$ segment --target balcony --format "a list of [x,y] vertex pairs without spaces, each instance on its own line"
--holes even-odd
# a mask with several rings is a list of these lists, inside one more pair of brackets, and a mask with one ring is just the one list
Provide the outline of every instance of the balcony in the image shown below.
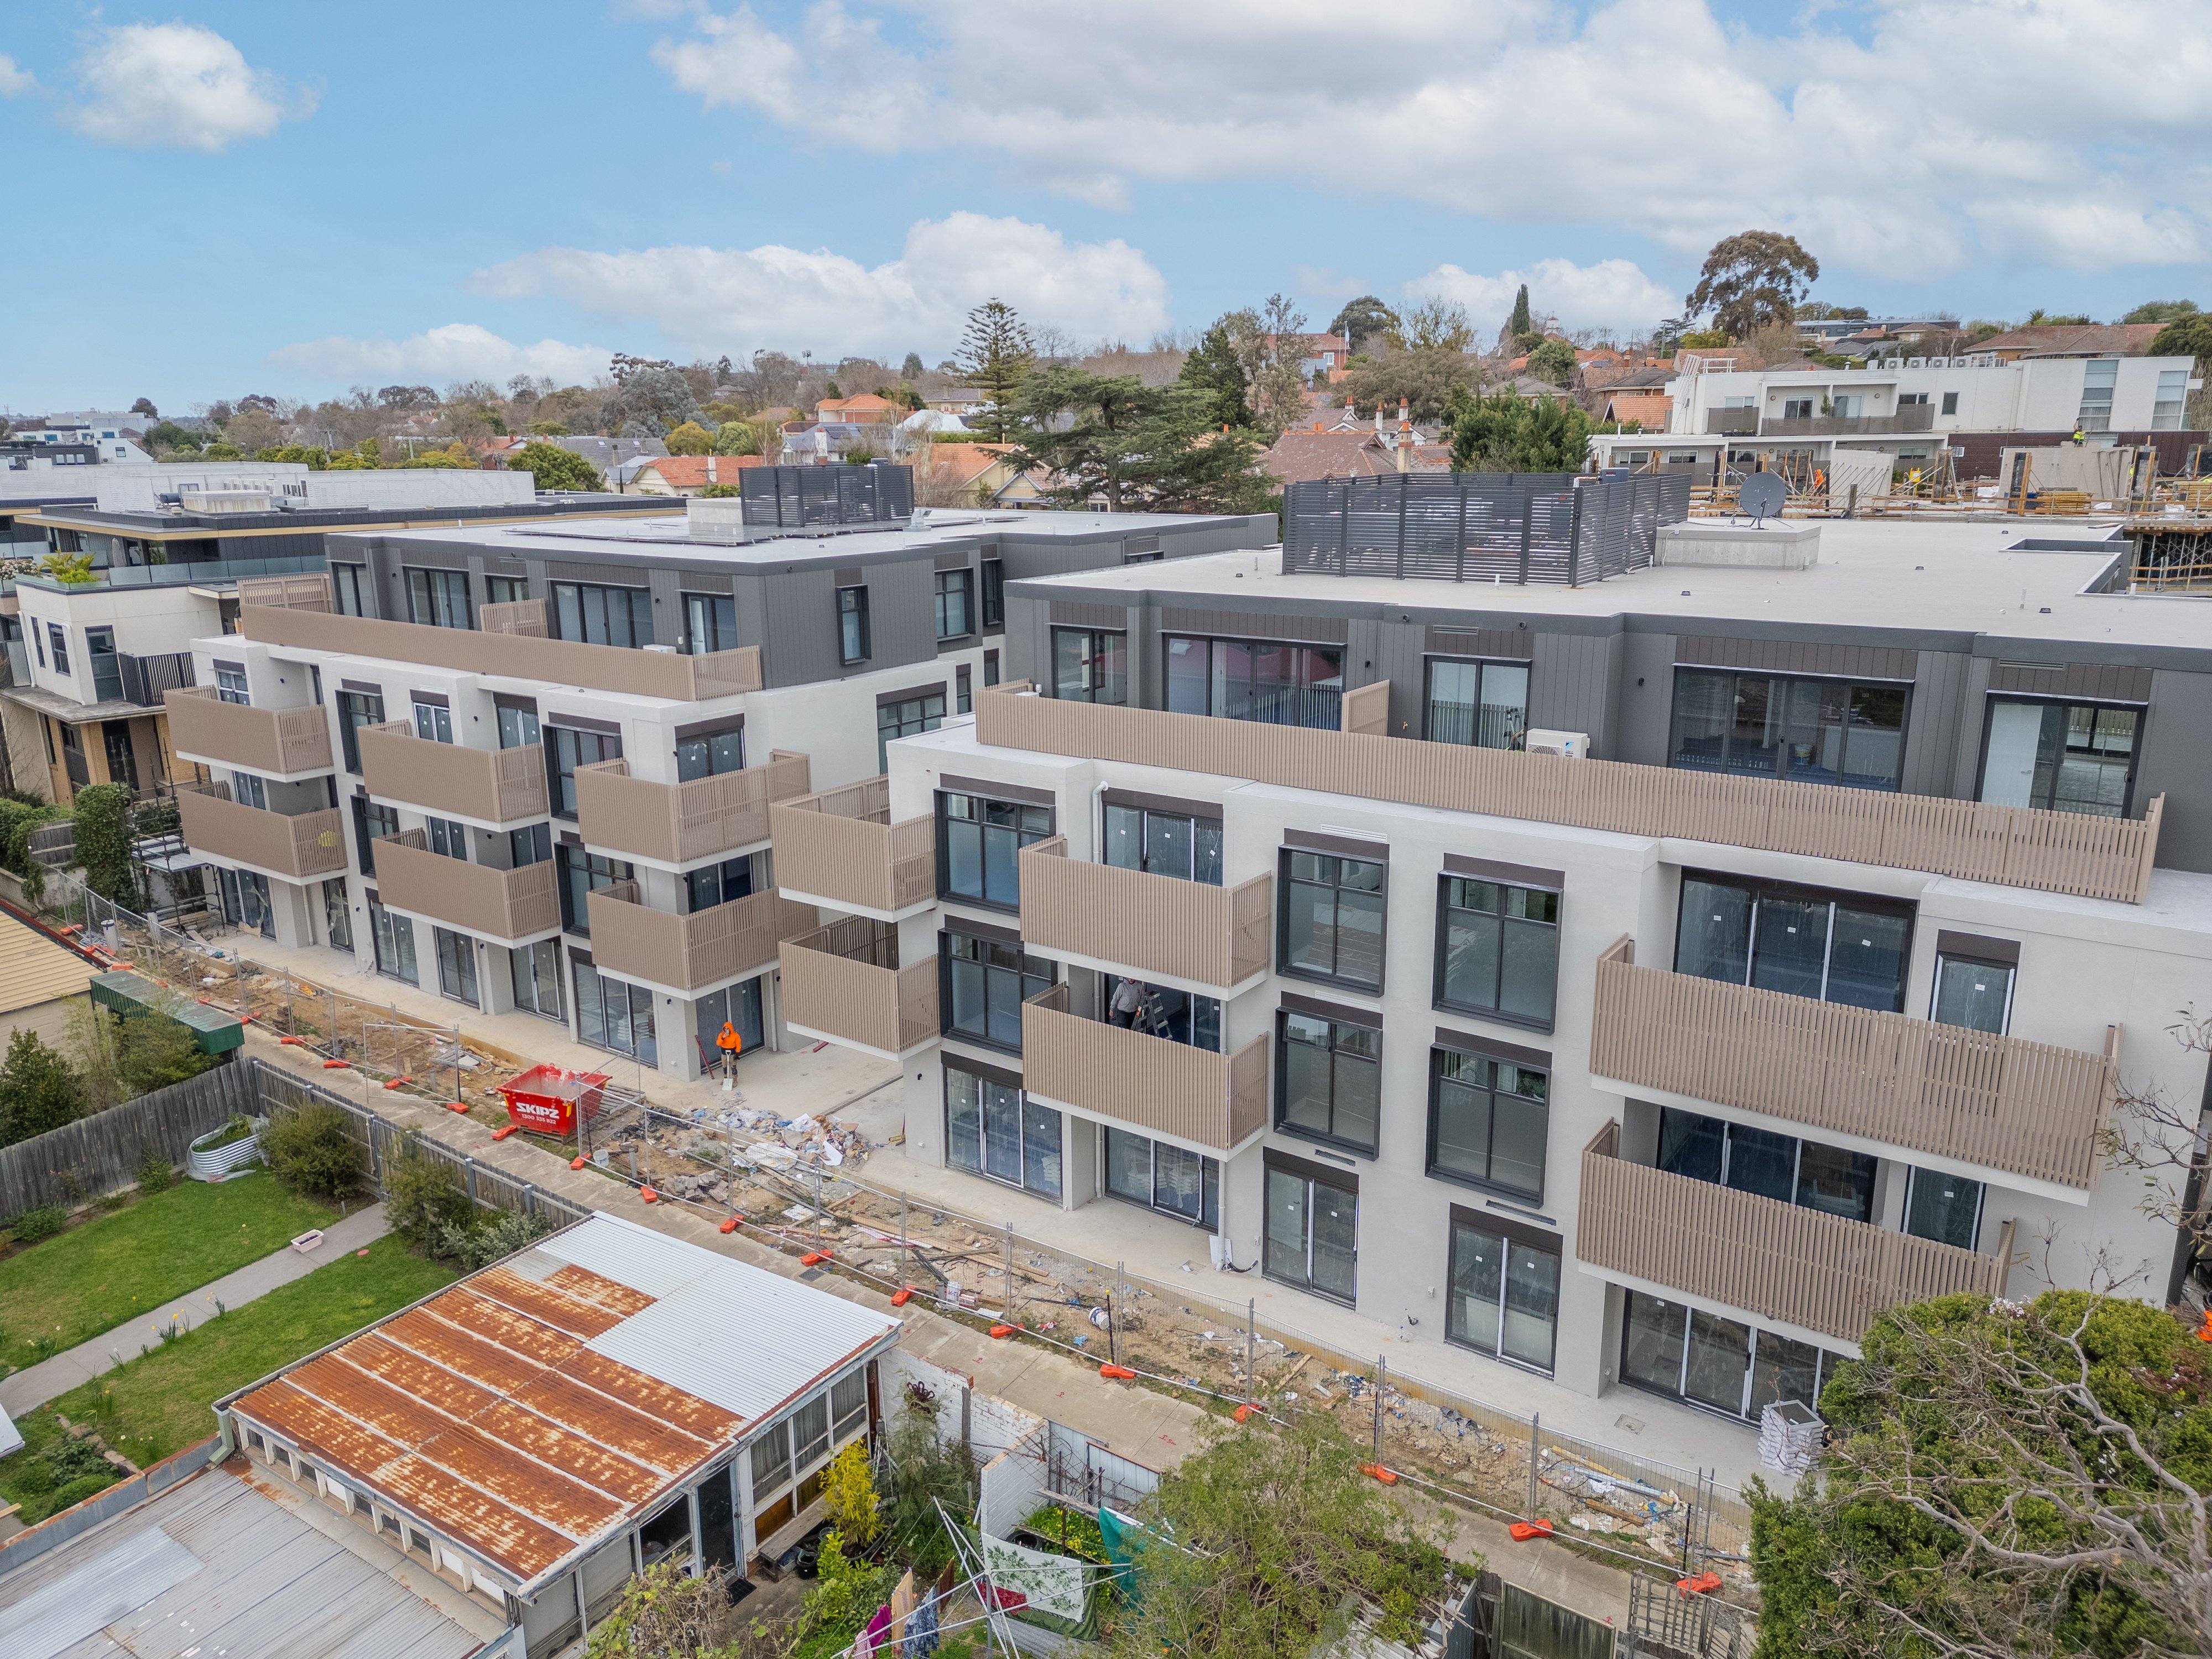
[[849,786],[775,804],[769,808],[777,885],[793,897],[890,921],[928,907],[935,897],[935,850],[933,818],[926,816],[896,823],[890,821],[888,777],[879,776]]
[[1262,1034],[1232,1054],[1221,1054],[1079,1017],[1068,1012],[1068,988],[1064,982],[1027,1000],[1022,1009],[1023,1067],[1026,1091],[1084,1113],[1229,1156],[1267,1127],[1268,1113],[1268,1038]]
[[422,738],[405,720],[361,726],[356,735],[364,784],[373,797],[408,805],[441,817],[498,825],[545,817],[550,810],[544,750],[534,744],[498,750]]
[[1628,1087],[1656,1090],[1911,1150],[2087,1194],[2100,1168],[2099,1136],[2119,1054],[2119,1027],[2109,1027],[2105,1054],[2100,1054],[1633,965],[1632,943],[1624,938],[1598,961],[1590,1054],[1592,1074]]
[[770,839],[770,805],[806,794],[811,787],[811,764],[806,755],[775,750],[765,766],[672,784],[631,777],[627,760],[611,760],[579,767],[574,775],[580,830],[587,846],[619,856],[676,867],[756,848]]
[[814,908],[785,900],[772,890],[690,915],[675,915],[643,905],[636,882],[624,881],[590,893],[587,902],[592,953],[596,966],[619,977],[685,995],[725,985],[778,965],[780,943],[817,930],[820,921]]
[[1231,994],[1267,970],[1273,946],[1271,877],[1263,874],[1231,889],[1067,858],[1065,836],[1057,836],[1024,849],[1019,855],[1022,935],[1024,942],[1054,957],[1118,973],[1136,972],[1150,981]]
[[794,1031],[896,1060],[937,1041],[939,1036],[938,964],[934,957],[899,966],[896,929],[870,919],[853,917],[784,941],[780,945],[781,993],[785,1021]]
[[1580,1261],[1605,1273],[1649,1283],[1849,1342],[1857,1342],[1877,1315],[1888,1307],[1957,1292],[1990,1298],[2002,1294],[2012,1250],[2013,1223],[2002,1225],[1996,1253],[1984,1255],[1626,1161],[1618,1157],[1619,1123],[1608,1122],[1585,1148],[1582,1157],[1575,1253]]
[[342,813],[333,809],[289,816],[231,801],[227,784],[177,791],[183,840],[196,852],[289,880],[301,881],[341,873],[346,866],[347,852]]
[[189,652],[143,656],[118,654],[122,699],[146,708],[163,708],[167,690],[195,685],[193,659]]
[[1025,682],[1012,682],[975,693],[975,739],[978,744],[1196,772],[1351,797],[1626,834],[1790,853],[2132,903],[2143,901],[2155,857],[2164,797],[2154,798],[2141,821],[1660,768],[1283,726],[1042,697]]
[[1933,407],[1925,404],[1904,405],[1891,414],[1853,416],[1823,415],[1766,417],[1758,427],[1759,435],[1771,437],[1867,436],[1926,433],[1933,430]]
[[1751,407],[1730,407],[1707,410],[1705,432],[1709,435],[1747,435],[1755,434],[1759,429],[1759,410]]
[[450,671],[534,680],[682,702],[699,702],[759,690],[763,685],[759,650],[755,646],[696,655],[532,637],[520,633],[458,629],[295,608],[248,605],[240,612],[240,629],[246,637],[276,646],[417,664]]
[[185,759],[235,768],[272,777],[290,778],[331,770],[333,761],[326,711],[319,704],[278,710],[220,701],[213,686],[168,689],[162,698],[168,719],[171,749]]
[[556,933],[562,927],[555,865],[549,860],[505,872],[428,851],[423,830],[411,830],[374,842],[376,888],[382,902],[392,909],[508,945]]

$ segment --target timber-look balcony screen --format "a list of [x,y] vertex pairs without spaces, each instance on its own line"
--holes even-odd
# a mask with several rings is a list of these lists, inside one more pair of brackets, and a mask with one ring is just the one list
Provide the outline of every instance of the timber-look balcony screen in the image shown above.
[[1668,1287],[1767,1318],[1856,1343],[1878,1314],[1889,1307],[1954,1292],[1991,1297],[2002,1294],[2014,1231],[2009,1221],[2000,1228],[1997,1253],[1984,1255],[1650,1167],[1626,1163],[1618,1157],[1618,1121],[1603,1127],[1582,1153],[1575,1251],[1578,1260],[1604,1272]]
[[1227,1155],[1267,1123],[1269,1036],[1261,1034],[1232,1054],[1221,1054],[1069,1013],[1068,988],[1064,981],[1027,1000],[1022,1009],[1024,1081],[1028,1092],[1151,1133],[1166,1135]]
[[770,838],[769,808],[773,804],[807,794],[811,787],[809,757],[775,750],[766,765],[672,784],[631,777],[627,760],[617,759],[578,767],[574,775],[580,830],[587,845],[678,866],[757,846]]
[[227,785],[177,791],[182,836],[190,848],[296,880],[340,873],[346,866],[347,852],[342,813],[333,809],[289,816],[229,800]]
[[544,681],[689,703],[762,689],[761,656],[757,646],[696,655],[533,637],[520,634],[455,629],[304,610],[247,605],[241,609],[240,628],[246,637],[280,647],[328,651],[468,672]]
[[868,918],[849,917],[781,943],[779,955],[783,1016],[787,1024],[880,1054],[903,1054],[937,1039],[939,1033],[938,965],[934,957],[900,967],[896,929]]
[[215,760],[258,774],[284,775],[331,769],[333,763],[327,713],[319,704],[278,710],[220,701],[214,687],[170,688],[163,696],[172,750],[180,754]]
[[457,929],[508,943],[550,933],[561,927],[556,866],[550,860],[505,872],[430,852],[422,830],[411,830],[374,841],[375,881],[380,900],[390,908]]
[[975,739],[981,744],[1184,770],[1352,797],[1645,836],[1662,836],[1833,859],[2129,902],[2142,902],[2154,864],[2164,796],[2154,797],[2143,820],[2128,820],[1787,781],[1736,777],[1594,759],[1579,760],[1414,739],[1311,729],[1037,696],[1024,680],[977,691]]
[[689,992],[725,984],[777,965],[781,941],[815,930],[819,925],[815,907],[783,900],[772,890],[685,915],[648,908],[639,902],[638,884],[627,880],[590,893],[587,901],[592,952],[596,966],[617,976]]
[[544,749],[534,743],[496,750],[422,738],[405,720],[360,726],[356,734],[364,785],[374,798],[404,803],[438,816],[502,823],[543,817],[550,811]]
[[1589,1054],[1593,1075],[1914,1150],[2085,1191],[2093,1187],[2100,1164],[2098,1135],[2118,1060],[2119,1028],[2111,1027],[2101,1054],[1633,965],[1632,943],[1624,938],[1599,959]]
[[1067,858],[1065,836],[1056,836],[1020,851],[1021,933],[1024,942],[1050,954],[1073,953],[1151,974],[1227,988],[1267,969],[1272,948],[1272,878],[1262,874],[1232,889]]
[[934,898],[936,880],[933,821],[927,815],[896,823],[890,822],[888,777],[878,776],[848,786],[771,805],[769,812],[777,886],[794,893],[860,910],[892,913],[929,902]]

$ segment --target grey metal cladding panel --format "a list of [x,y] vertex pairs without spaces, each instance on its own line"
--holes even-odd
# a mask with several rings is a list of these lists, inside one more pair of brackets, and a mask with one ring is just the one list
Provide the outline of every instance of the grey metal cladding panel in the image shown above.
[[1387,621],[1370,624],[1375,633],[1373,678],[1388,678],[1392,686],[1388,732],[1407,738],[1422,737],[1425,657],[1423,653],[1424,629],[1419,625]]
[[654,640],[658,642],[678,643],[684,628],[677,571],[667,568],[655,568],[649,574],[648,586],[651,595]]
[[[872,657],[870,665],[877,670],[935,660],[939,646],[935,632],[933,573],[927,556],[867,567]],[[834,618],[834,594],[831,611],[824,613]]]
[[1128,623],[1127,607],[1099,603],[1054,600],[1050,604],[1050,620],[1054,625],[1126,629]]
[[2212,728],[2212,675],[2161,670],[2155,673],[2149,712],[2145,721],[2131,811],[2140,817],[2152,797],[2163,793],[2168,797],[2159,839],[2157,861],[2160,866],[2212,872],[2212,789],[2203,762],[2205,732]]
[[1531,726],[1589,732],[1595,752],[1602,752],[1607,725],[1608,641],[1595,636],[1546,634],[1539,637],[1531,665],[1528,718]]
[[761,647],[764,683],[771,685],[783,683],[774,678],[776,672],[775,659],[781,647],[778,640],[768,630],[764,611],[764,591],[769,578],[759,574],[749,574],[732,577],[731,586],[734,598],[739,645],[756,645]]
[[2145,702],[2150,699],[2154,671],[2148,668],[2101,661],[2030,663],[1999,657],[1991,662],[1988,688],[1992,690],[2117,702]]
[[52,1659],[78,1646],[106,1626],[128,1620],[179,1585],[201,1578],[204,1570],[198,1557],[157,1528],[148,1528],[119,1539],[108,1536],[106,1549],[78,1562],[68,1573],[15,1600],[5,1610],[6,1650],[13,1659]]
[[1801,640],[1684,635],[1677,638],[1676,661],[1683,665],[1742,668],[1754,671],[1839,677],[1852,676],[1910,681],[1916,669],[1917,653],[1910,648],[1875,647]]
[[1956,759],[1965,720],[1964,702],[1967,673],[1972,659],[1958,653],[1920,652],[1910,703],[1900,790],[1908,794],[1949,795],[1957,772]]
[[1666,766],[1670,759],[1672,706],[1674,691],[1674,639],[1668,635],[1631,633],[1622,636],[1620,688],[1615,699],[1616,725],[1607,755],[1609,758],[1646,765]]
[[854,672],[840,661],[836,587],[832,570],[824,568],[769,573],[762,578],[762,623],[758,639],[763,647],[763,680],[769,688],[837,680]]
[[1530,659],[1534,650],[1534,633],[1528,629],[1455,628],[1431,624],[1425,628],[1425,649],[1431,654],[1520,659]]
[[1342,615],[1302,614],[1288,609],[1261,612],[1162,606],[1161,628],[1167,632],[1294,641],[1341,642],[1346,638],[1347,624]]
[[1000,666],[1002,681],[1028,680],[1040,685],[1045,681],[1039,665],[1052,605],[1047,601],[1009,593],[1006,599],[1004,639]]
[[675,588],[683,592],[729,594],[733,592],[734,578],[731,573],[683,568],[672,570]]

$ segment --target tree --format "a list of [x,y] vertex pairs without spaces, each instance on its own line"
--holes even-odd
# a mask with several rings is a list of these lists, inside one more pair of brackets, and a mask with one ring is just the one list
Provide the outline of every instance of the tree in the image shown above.
[[864,1547],[873,1540],[881,1528],[878,1496],[871,1476],[868,1448],[864,1442],[855,1440],[842,1449],[832,1462],[824,1479],[823,1493],[827,1515],[842,1537],[854,1546]]
[[339,1107],[312,1098],[300,1106],[274,1112],[262,1136],[262,1146],[270,1170],[287,1187],[309,1195],[334,1200],[358,1189],[366,1168],[362,1146],[352,1138],[349,1117]]
[[1012,308],[994,297],[969,312],[954,363],[967,384],[984,395],[989,404],[979,420],[993,441],[1008,442],[1012,432],[1015,400],[1036,356],[1030,333]]
[[1368,343],[1389,333],[1398,326],[1397,315],[1377,297],[1368,294],[1352,300],[1341,308],[1329,325],[1329,333],[1344,337],[1354,352],[1362,349]]
[[1252,414],[1248,402],[1245,372],[1225,321],[1217,320],[1202,336],[1197,347],[1188,355],[1177,377],[1180,382],[1205,392],[1210,399],[1209,419],[1218,426],[1245,427],[1252,424]]
[[1287,1423],[1216,1430],[1208,1446],[1165,1476],[1140,1516],[1152,1539],[1136,1556],[1134,1583],[1114,1632],[1111,1651],[1129,1659],[1171,1652],[1186,1659],[1294,1659],[1336,1646],[1325,1633],[1340,1631],[1349,1607],[1359,1606],[1375,1617],[1374,1634],[1381,1642],[1418,1642],[1444,1589],[1448,1571],[1437,1523],[1394,1500],[1360,1471],[1361,1451],[1328,1417],[1309,1412]]
[[2133,1300],[2054,1290],[2026,1306],[1966,1295],[1886,1312],[1861,1340],[1862,1359],[1842,1365],[1820,1401],[1834,1436],[1817,1475],[1786,1500],[1753,1486],[1753,1565],[1762,1589],[1761,1655],[2097,1656],[2212,1652],[2212,1369],[2204,1348],[2171,1313]]
[[1253,410],[1271,436],[1285,430],[1304,412],[1305,387],[1304,366],[1308,356],[1308,319],[1285,295],[1271,295],[1260,313],[1261,325],[1254,336],[1256,359],[1251,389]]
[[910,382],[919,380],[926,372],[922,360],[917,352],[910,351],[906,356],[901,370],[902,379]]
[[131,834],[130,815],[132,790],[125,784],[105,783],[77,790],[74,804],[76,860],[84,867],[86,884],[95,892],[117,902],[135,905],[138,900],[137,880],[131,862]]
[[1455,471],[1580,471],[1586,465],[1590,419],[1583,410],[1546,396],[1526,400],[1509,388],[1492,396],[1469,398],[1462,392],[1448,420]]
[[581,456],[550,442],[531,441],[507,457],[507,469],[532,473],[536,490],[600,490],[605,489],[604,477]]
[[201,452],[202,458],[210,460],[238,460],[245,459],[245,450],[234,444],[225,441],[207,444]]
[[698,1577],[689,1574],[688,1561],[671,1558],[657,1563],[628,1581],[616,1606],[591,1633],[586,1659],[712,1659],[732,1651],[738,1622],[722,1568],[717,1565]]
[[2200,314],[2200,308],[2196,301],[2185,299],[2166,301],[2150,301],[2136,306],[2119,319],[2124,325],[2167,324]]
[[159,411],[154,403],[147,398],[140,397],[131,404],[128,412],[136,415],[143,415],[149,420],[159,420]]
[[1473,343],[1474,335],[1463,304],[1441,296],[1431,296],[1412,304],[1400,314],[1396,326],[1385,336],[1392,345],[1403,351],[1441,350],[1464,354]]
[[695,421],[686,421],[668,431],[663,441],[671,456],[702,456],[715,453],[715,435]]
[[1572,382],[1577,367],[1575,349],[1564,339],[1546,339],[1528,354],[1527,368],[1530,374],[1561,386],[1566,386]]
[[0,1064],[0,1145],[9,1145],[61,1127],[85,1115],[86,1104],[82,1083],[63,1056],[28,1030],[17,1030],[10,1037],[4,1062]]
[[385,1215],[392,1231],[415,1249],[426,1249],[436,1241],[441,1229],[449,1224],[467,1224],[474,1207],[450,1163],[422,1154],[410,1133],[398,1158],[391,1160],[384,1178]]
[[2048,313],[2038,307],[2028,314],[2021,326],[2072,327],[2093,325],[2093,319],[2085,313]]
[[702,413],[690,380],[683,371],[666,361],[641,359],[618,353],[613,360],[612,374],[617,383],[602,411],[606,424],[618,430],[634,426],[656,439],[689,422],[696,422]]
[[758,452],[761,434],[754,424],[742,421],[726,421],[719,426],[713,438],[712,453],[719,456],[749,455]]
[[1518,288],[1515,302],[1506,325],[1506,332],[1509,337],[1516,339],[1533,331],[1533,327],[1528,286],[1523,283]]
[[1722,240],[1709,252],[1698,283],[1686,298],[1686,307],[1692,316],[1712,315],[1714,325],[1734,339],[1746,338],[1766,323],[1792,321],[1796,303],[1805,296],[1820,272],[1818,262],[1794,237],[1778,232],[1751,230]]
[[1018,412],[1026,431],[1010,463],[1018,470],[1044,468],[1053,479],[1046,494],[1064,506],[1083,507],[1102,497],[1109,510],[1231,512],[1267,510],[1274,488],[1260,469],[1259,450],[1247,428],[1223,431],[1211,420],[1214,400],[1205,389],[1179,382],[1148,388],[1138,376],[1097,376],[1072,367],[1056,366],[1033,371],[1024,384]]
[[2191,315],[2168,321],[2154,338],[2148,349],[2151,356],[2190,356],[2198,360],[2200,366],[2212,358],[2212,316]]
[[1418,421],[1431,421],[1443,416],[1455,390],[1465,394],[1478,383],[1480,371],[1476,362],[1464,352],[1438,349],[1401,352],[1382,359],[1356,364],[1341,385],[1350,404],[1355,410],[1379,406],[1392,418],[1400,401],[1407,403],[1411,417]]

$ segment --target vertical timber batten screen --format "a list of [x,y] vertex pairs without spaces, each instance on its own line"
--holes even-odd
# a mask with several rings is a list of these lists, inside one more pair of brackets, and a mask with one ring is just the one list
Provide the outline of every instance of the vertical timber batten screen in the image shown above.
[[1604,477],[1565,473],[1492,474],[1429,472],[1295,482],[1285,489],[1285,573],[1382,576],[1464,581],[1579,584],[1650,567],[1658,529],[1688,518],[1690,481],[1686,477],[1647,474]]

